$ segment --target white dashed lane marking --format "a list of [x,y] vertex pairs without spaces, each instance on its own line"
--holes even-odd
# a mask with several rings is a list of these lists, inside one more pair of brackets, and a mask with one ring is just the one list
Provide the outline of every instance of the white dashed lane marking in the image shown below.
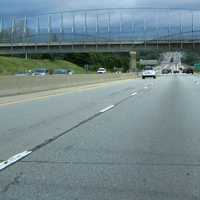
[[11,157],[7,160],[0,163],[0,171],[6,168],[15,163],[24,158],[33,152],[31,151],[24,151],[24,152],[17,154]]
[[133,96],[137,95],[137,92],[135,92],[130,95]]
[[100,113],[103,113],[115,107],[114,105],[111,105],[101,110],[100,109]]

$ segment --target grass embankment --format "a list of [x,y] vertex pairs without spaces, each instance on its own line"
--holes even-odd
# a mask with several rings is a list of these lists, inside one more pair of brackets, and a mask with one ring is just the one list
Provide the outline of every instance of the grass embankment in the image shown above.
[[36,68],[46,68],[51,70],[60,68],[69,69],[73,71],[74,71],[74,73],[80,74],[85,73],[85,70],[77,65],[73,63],[63,60],[55,60],[53,61],[45,59],[29,59],[27,60],[22,58],[10,57],[0,57],[0,75],[10,75],[14,74],[18,72],[27,72],[28,70],[32,70]]

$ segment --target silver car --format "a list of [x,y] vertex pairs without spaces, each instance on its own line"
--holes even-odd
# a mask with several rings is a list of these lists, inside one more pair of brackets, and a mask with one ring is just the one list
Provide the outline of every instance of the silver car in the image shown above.
[[44,68],[37,68],[39,69],[35,69],[32,74],[34,76],[43,76],[48,75],[48,69]]

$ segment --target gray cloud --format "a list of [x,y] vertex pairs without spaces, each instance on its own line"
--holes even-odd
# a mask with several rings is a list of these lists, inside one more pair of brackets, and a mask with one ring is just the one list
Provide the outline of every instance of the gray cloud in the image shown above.
[[28,14],[45,13],[55,11],[59,11],[75,9],[85,9],[102,8],[123,7],[133,7],[136,5],[135,0],[124,0],[122,1],[110,0],[80,0],[32,0],[1,0],[1,2],[0,13],[4,14],[13,15],[17,14],[22,15]]
[[137,3],[137,5],[142,6],[158,7],[171,8],[183,8],[192,9],[196,9],[200,8],[200,1],[198,0],[169,0],[165,1],[161,0],[138,0]]
[[41,13],[45,13],[53,11],[57,11],[75,9],[83,9],[102,8],[125,7],[133,7],[137,6],[148,7],[166,7],[166,8],[170,7],[193,8],[200,8],[200,4],[199,0],[170,0],[166,1],[158,0],[107,0],[0,0],[1,1],[1,5],[0,10],[1,15],[25,15],[29,14],[29,15]]

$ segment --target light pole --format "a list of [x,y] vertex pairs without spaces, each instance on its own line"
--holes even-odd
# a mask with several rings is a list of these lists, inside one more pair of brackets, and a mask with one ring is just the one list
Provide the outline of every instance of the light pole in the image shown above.
[[12,43],[13,43],[15,39],[14,34],[15,36],[15,17],[12,17],[12,21],[11,24],[12,22],[11,29],[11,34],[12,40],[11,38]]
[[194,34],[194,12],[192,11],[191,10],[192,14],[192,40],[193,50],[195,47]]
[[84,33],[87,34],[87,12],[85,12],[84,15]]
[[181,41],[181,49],[183,49],[183,39],[182,41],[183,33],[182,35],[183,31],[182,18],[182,11],[179,16],[180,16],[180,34],[181,38],[180,43]]

